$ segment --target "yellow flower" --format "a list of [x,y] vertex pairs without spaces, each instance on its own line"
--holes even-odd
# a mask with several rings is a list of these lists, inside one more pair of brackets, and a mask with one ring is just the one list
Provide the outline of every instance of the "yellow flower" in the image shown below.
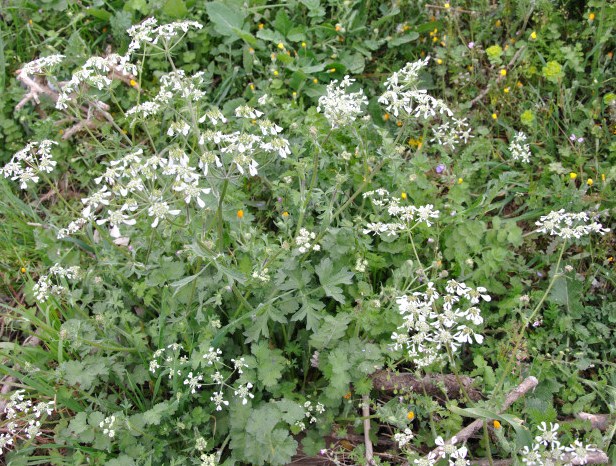
[[352,394],[351,391],[347,392],[343,397],[343,398],[347,399],[347,400],[351,398]]
[[414,419],[415,415],[413,411],[409,411],[407,414],[407,419],[412,421]]
[[591,12],[588,16],[588,20],[590,21],[594,21],[595,17],[595,14]]
[[327,70],[329,73],[332,73],[336,71],[336,68],[331,68]]
[[286,211],[282,213],[283,218],[284,217],[288,217],[289,215],[290,214]]
[[301,45],[302,48],[306,48],[307,44],[306,46],[306,42],[302,42]]
[[263,23],[259,23],[258,25],[258,29],[262,29],[264,28],[264,24]]
[[278,76],[279,74],[280,73],[276,70],[274,70],[273,73],[274,76]]
[[492,119],[496,120],[498,117],[499,116],[495,113],[494,113],[491,115]]
[[401,198],[404,200],[408,199],[407,198],[407,194],[406,192],[402,192],[401,194]]
[[335,28],[336,32],[339,32],[343,30],[342,26],[339,23],[335,25]]
[[25,267],[21,267],[20,271],[22,274],[26,273],[26,269]]
[[462,184],[464,180],[463,179],[461,176],[460,178],[458,178],[457,182],[459,183],[457,184]]
[[593,182],[592,178],[588,178],[587,182],[586,182],[588,186],[592,186],[593,184]]
[[521,81],[519,81],[516,83],[517,87],[522,87],[523,85]]
[[255,87],[253,83],[251,83],[250,82],[249,87],[253,92],[255,89]]
[[401,127],[402,126],[402,122],[401,121],[397,121],[396,123],[398,127]]
[[445,9],[449,9],[450,8],[450,4],[449,3],[445,3],[444,6]]
[[496,27],[501,27],[502,23],[500,19],[495,22]]
[[248,50],[251,55],[255,53],[255,51],[251,46]]
[[498,420],[494,420],[493,423],[494,428],[498,430],[499,429],[501,429],[501,424]]
[[439,58],[436,60],[437,64],[441,65],[443,62],[443,60]]
[[570,172],[569,176],[571,180],[575,180],[577,177],[578,176],[577,173],[573,172]]
[[500,75],[504,77],[505,76],[507,75],[507,70],[505,69],[501,69],[500,71]]
[[134,79],[131,79],[129,83],[130,83],[130,86],[134,87],[138,84],[137,83]]
[[314,78],[313,81],[314,84],[317,84],[318,83],[318,79],[316,78]]
[[537,33],[534,31],[532,31],[530,35],[531,40],[536,40],[537,38]]
[[63,135],[64,134],[64,130],[62,129],[60,129],[59,132],[60,135]]
[[237,215],[238,219],[242,219],[244,216],[244,211],[241,209],[237,211]]
[[277,44],[278,49],[283,50],[285,47],[283,43],[281,42]]
[[33,25],[33,20],[31,19],[29,19],[28,22],[29,25]]
[[386,112],[383,116],[383,120],[386,121],[388,121],[390,117],[391,116],[387,113]]
[[605,174],[601,174],[601,178],[604,183],[606,180],[606,176]]
[[297,92],[293,91],[295,92],[292,92],[293,99],[294,98],[298,97],[297,96]]
[[509,87],[505,87],[503,90],[503,92],[507,94],[508,93],[510,92],[510,88]]

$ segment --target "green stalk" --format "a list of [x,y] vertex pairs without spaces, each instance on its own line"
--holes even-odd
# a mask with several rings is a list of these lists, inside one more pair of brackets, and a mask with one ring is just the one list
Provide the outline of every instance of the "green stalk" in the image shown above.
[[222,188],[220,196],[216,215],[217,221],[218,240],[219,244],[219,249],[222,253],[224,250],[224,227],[223,212],[222,210],[224,198],[226,194],[229,182],[228,179],[225,179]]

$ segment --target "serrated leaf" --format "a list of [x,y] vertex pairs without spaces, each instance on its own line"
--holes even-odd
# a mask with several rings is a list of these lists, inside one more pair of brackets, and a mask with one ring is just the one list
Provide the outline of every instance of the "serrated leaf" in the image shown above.
[[267,342],[262,341],[257,344],[253,344],[251,350],[252,354],[256,357],[257,363],[257,376],[260,382],[267,388],[275,386],[281,377],[287,360],[282,355],[282,351],[278,349],[270,349]]
[[291,317],[291,321],[306,320],[306,329],[310,331],[316,330],[322,317],[317,311],[321,310],[326,306],[320,301],[316,300],[312,300],[303,295],[302,298],[302,307]]
[[318,331],[311,336],[310,341],[311,345],[318,350],[321,350],[332,346],[338,340],[343,337],[349,324],[352,319],[351,315],[347,313],[343,313],[336,316],[326,315],[320,325]]
[[335,272],[332,261],[328,258],[324,258],[315,268],[317,274],[320,282],[327,296],[331,297],[344,305],[345,299],[341,289],[338,285],[347,284],[351,284],[354,273],[345,267]]

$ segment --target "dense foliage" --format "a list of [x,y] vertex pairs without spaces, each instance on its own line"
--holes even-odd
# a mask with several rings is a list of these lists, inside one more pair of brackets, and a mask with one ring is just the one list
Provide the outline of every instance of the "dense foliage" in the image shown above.
[[[304,0],[281,2],[222,0],[201,3],[181,0],[82,1],[50,0],[39,4],[7,1],[0,11],[0,127],[2,267],[0,450],[7,464],[213,465],[290,463],[296,455],[317,456],[336,464],[468,464],[511,457],[513,464],[581,464],[604,453],[616,462],[614,412],[616,408],[616,318],[613,221],[616,148],[616,101],[613,58],[616,5],[600,0],[581,2],[527,1],[438,3],[399,1]],[[400,373],[435,382],[429,391],[383,385]],[[539,382],[510,405],[505,396],[532,376]],[[450,440],[474,418],[483,421],[478,435]],[[613,415],[603,427],[578,418],[582,412]]]

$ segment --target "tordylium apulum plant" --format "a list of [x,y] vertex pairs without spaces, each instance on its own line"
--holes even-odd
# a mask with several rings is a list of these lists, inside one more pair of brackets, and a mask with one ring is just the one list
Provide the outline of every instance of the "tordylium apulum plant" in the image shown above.
[[[54,265],[31,279],[24,305],[13,311],[38,340],[45,358],[14,355],[4,366],[21,388],[3,406],[0,451],[52,457],[62,454],[77,464],[287,464],[299,450],[337,460],[336,448],[324,440],[345,419],[358,428],[369,418],[391,423],[388,432],[402,460],[421,465],[464,465],[491,448],[443,440],[462,419],[403,391],[386,403],[374,392],[370,375],[386,367],[406,368],[417,376],[451,374],[462,379],[462,358],[484,341],[485,313],[493,303],[490,281],[473,282],[471,257],[461,264],[443,259],[438,236],[456,222],[473,222],[441,199],[398,192],[393,181],[415,157],[458,151],[474,137],[469,122],[423,87],[422,76],[430,72],[429,57],[410,63],[388,77],[380,95],[369,96],[351,76],[331,80],[316,106],[306,111],[295,108],[291,124],[263,90],[227,102],[210,100],[211,79],[207,72],[190,73],[176,67],[173,54],[182,38],[202,28],[193,20],[162,25],[150,18],[128,30],[131,41],[126,54],[93,57],[66,79],[61,54],[43,57],[20,68],[22,82],[34,81],[51,89],[42,100],[51,98],[59,120],[67,115],[78,126],[71,143],[90,156],[91,183],[81,187],[78,196],[65,196],[54,180],[70,167],[65,141],[33,140],[2,168],[2,174],[27,193],[47,184],[61,203],[62,215],[48,213],[37,227],[55,239]],[[570,243],[608,232],[590,212],[570,213],[557,209],[539,219],[534,234],[560,236],[560,253],[544,296],[520,304],[521,325],[511,344],[516,351],[556,280],[568,273],[560,262]],[[559,441],[557,424],[542,424],[535,440],[518,435],[515,441],[498,431],[500,446],[524,464],[582,464],[595,448],[576,439],[568,447]],[[497,411],[517,357],[513,350],[483,412]],[[509,147],[511,163],[534,164],[526,134],[515,132]],[[378,104],[399,123],[392,132],[375,123],[367,109]],[[168,70],[154,79],[144,80],[150,59],[167,62]],[[372,416],[361,415],[357,401],[372,394]],[[531,431],[512,418],[498,418],[513,423],[508,432]],[[424,141],[409,152],[406,142],[411,137]],[[460,402],[472,403],[466,392]]]

